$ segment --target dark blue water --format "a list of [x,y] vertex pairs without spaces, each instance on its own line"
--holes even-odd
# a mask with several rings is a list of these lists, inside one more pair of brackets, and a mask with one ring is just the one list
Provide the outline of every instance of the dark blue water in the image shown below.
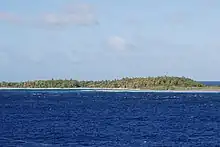
[[207,86],[220,86],[220,81],[198,81],[201,83]]
[[42,147],[42,146],[57,147],[63,146],[70,147],[128,147],[168,146],[215,146],[220,145],[220,93],[165,93],[135,92],[101,92],[89,91],[85,92],[79,91],[74,91],[70,92],[66,91],[24,91],[15,90],[13,91],[0,91],[0,146],[7,147],[7,146]]

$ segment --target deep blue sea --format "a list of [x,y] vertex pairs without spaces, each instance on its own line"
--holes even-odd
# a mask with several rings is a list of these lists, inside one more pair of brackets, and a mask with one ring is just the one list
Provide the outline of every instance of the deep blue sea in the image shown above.
[[220,86],[220,81],[198,81],[201,83],[208,86]]
[[5,147],[12,147],[16,146],[21,147],[110,147],[138,147],[161,146],[172,146],[176,147],[181,146],[203,147],[220,146],[220,93],[192,93],[146,92],[103,92],[99,91],[61,90],[41,90],[37,91],[33,90],[0,90],[0,146]]

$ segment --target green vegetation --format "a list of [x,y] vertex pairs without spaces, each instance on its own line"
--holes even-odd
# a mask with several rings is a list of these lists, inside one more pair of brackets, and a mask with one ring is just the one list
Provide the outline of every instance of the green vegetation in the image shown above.
[[175,77],[162,76],[158,77],[136,78],[125,78],[112,80],[92,81],[80,81],[69,79],[71,80],[39,80],[35,81],[17,82],[2,82],[0,83],[0,87],[17,88],[77,88],[81,87],[94,88],[118,88],[139,89],[144,89],[165,90],[182,90],[203,89],[208,87],[204,85],[191,79],[183,77]]

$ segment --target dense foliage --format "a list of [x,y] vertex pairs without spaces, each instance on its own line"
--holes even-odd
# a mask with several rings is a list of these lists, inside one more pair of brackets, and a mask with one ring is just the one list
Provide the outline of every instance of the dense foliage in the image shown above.
[[162,77],[157,77],[137,78],[125,78],[112,80],[92,81],[80,81],[69,79],[71,80],[53,80],[55,79],[49,80],[39,80],[35,81],[17,82],[2,82],[0,83],[0,87],[4,87],[25,88],[74,88],[78,87],[99,88],[131,88],[150,89],[154,88],[163,89],[171,89],[175,87],[204,87],[204,85],[193,80],[188,78],[182,77],[176,77],[160,76]]

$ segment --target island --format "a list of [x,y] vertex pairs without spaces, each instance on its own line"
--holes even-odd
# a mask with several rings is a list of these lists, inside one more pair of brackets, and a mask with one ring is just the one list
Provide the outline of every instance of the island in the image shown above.
[[137,89],[144,90],[220,90],[220,86],[207,86],[201,83],[186,77],[164,76],[160,76],[156,77],[129,77],[118,79],[111,80],[89,81],[81,81],[70,79],[66,79],[62,80],[62,79],[40,80],[29,81],[19,82],[1,82],[0,85],[1,88],[97,88],[118,89],[134,89],[139,90]]

